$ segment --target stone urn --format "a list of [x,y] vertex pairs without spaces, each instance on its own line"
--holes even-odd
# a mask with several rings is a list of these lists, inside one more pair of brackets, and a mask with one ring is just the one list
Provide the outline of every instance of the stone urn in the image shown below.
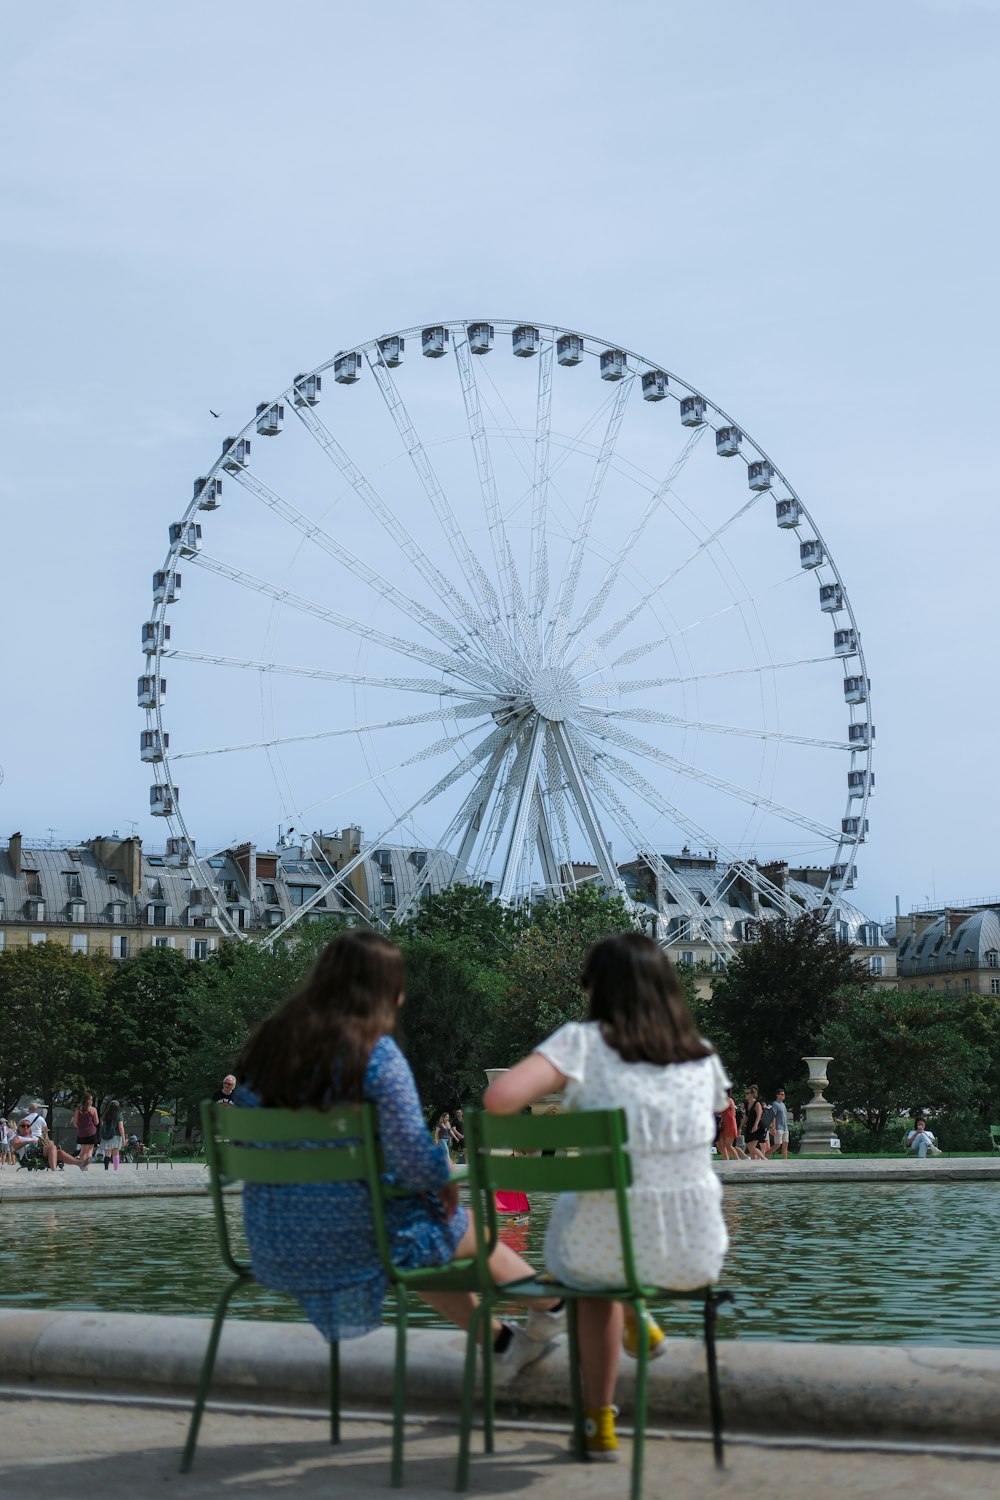
[[813,1093],[813,1100],[804,1106],[805,1126],[799,1149],[801,1154],[840,1156],[840,1145],[831,1107],[822,1092],[828,1083],[827,1070],[829,1064],[833,1061],[832,1057],[809,1056],[802,1058],[809,1070],[809,1083]]

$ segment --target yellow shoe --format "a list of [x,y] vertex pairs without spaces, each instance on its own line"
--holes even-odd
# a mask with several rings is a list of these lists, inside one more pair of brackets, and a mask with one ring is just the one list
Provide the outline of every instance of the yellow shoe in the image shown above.
[[618,1444],[615,1428],[615,1418],[618,1413],[618,1408],[614,1406],[605,1406],[597,1408],[586,1408],[584,1415],[584,1450],[588,1459],[605,1462],[617,1462],[619,1458]]
[[[666,1339],[663,1331],[652,1317],[647,1317],[648,1356],[651,1361],[666,1352]],[[634,1360],[637,1356],[638,1348],[639,1326],[638,1319],[626,1315],[622,1338],[623,1351]]]

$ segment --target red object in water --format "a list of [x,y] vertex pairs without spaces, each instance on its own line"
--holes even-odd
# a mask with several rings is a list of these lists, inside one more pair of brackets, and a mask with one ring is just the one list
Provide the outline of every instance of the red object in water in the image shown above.
[[529,1200],[525,1194],[520,1192],[510,1192],[497,1190],[495,1194],[495,1203],[497,1212],[507,1214],[530,1214]]

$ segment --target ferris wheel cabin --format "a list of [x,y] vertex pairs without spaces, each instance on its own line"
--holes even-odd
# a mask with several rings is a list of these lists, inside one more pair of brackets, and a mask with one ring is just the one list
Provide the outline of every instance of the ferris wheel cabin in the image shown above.
[[171,816],[175,811],[178,798],[178,788],[173,786],[154,784],[150,789],[150,813],[155,816]]
[[736,426],[727,426],[716,430],[716,451],[718,456],[727,457],[736,456],[740,451],[742,440],[742,433]]
[[321,390],[321,375],[300,373],[295,376],[294,385],[294,404],[300,407],[305,405],[314,406],[320,401]]
[[164,602],[169,603],[175,602],[182,581],[181,574],[161,570],[153,573],[153,603],[160,603]]
[[139,708],[155,708],[166,694],[166,679],[157,679],[152,676],[141,676],[138,680],[137,701]]
[[402,336],[395,335],[378,341],[379,358],[378,362],[386,367],[395,368],[402,364],[404,358],[405,340]]
[[874,773],[863,770],[849,771],[847,776],[849,797],[853,799],[860,799],[867,793],[874,792],[875,778]]
[[202,549],[202,528],[200,524],[178,522],[172,524],[169,528],[170,545],[177,546],[181,556],[192,557]]
[[[844,608],[844,596],[842,586],[838,583],[820,585],[819,595],[820,609],[826,612],[837,612]],[[852,652],[843,654],[855,654]]]
[[844,680],[844,695],[846,703],[859,704],[867,702],[870,685],[869,680],[861,676],[847,676]]
[[362,357],[359,352],[351,351],[337,356],[334,361],[334,378],[336,383],[345,384],[355,383],[360,377],[362,362]]
[[193,498],[198,499],[199,509],[210,511],[217,509],[221,502],[222,479],[217,476],[210,478],[200,477],[194,481]]
[[235,473],[248,465],[250,457],[250,439],[230,437],[224,439],[222,446],[222,452],[223,458],[222,467],[230,473]]
[[165,732],[161,734],[160,730],[143,730],[140,737],[140,758],[146,762],[162,762],[165,750],[169,748],[169,733]]
[[794,499],[778,499],[776,503],[776,522],[779,528],[788,529],[798,526],[800,520],[801,510],[800,503]]
[[834,637],[834,654],[839,657],[849,657],[858,654],[857,634],[853,628],[835,630]]
[[627,356],[623,351],[616,349],[605,349],[600,356],[600,375],[603,380],[610,381],[619,381],[627,372]]
[[650,402],[657,402],[664,399],[667,395],[668,379],[667,374],[660,370],[651,370],[643,373],[641,381],[641,386],[643,399]]
[[153,655],[158,650],[163,648],[170,640],[170,624],[161,624],[155,621],[146,621],[142,627],[142,649],[147,656]]
[[531,357],[537,352],[540,340],[539,329],[529,325],[519,325],[512,331],[512,345],[514,356],[522,358]]
[[810,539],[800,543],[800,564],[803,569],[813,569],[820,566],[824,560],[824,551],[823,544],[817,539]]
[[874,726],[870,726],[868,722],[851,723],[848,728],[848,741],[852,749],[868,749],[875,738]]
[[469,348],[472,353],[478,355],[485,355],[492,350],[494,343],[494,328],[491,324],[483,322],[469,325],[467,329],[467,333]]
[[707,403],[701,396],[688,396],[680,401],[680,416],[681,424],[688,427],[696,427],[704,424],[706,419]]
[[582,337],[574,334],[565,334],[557,340],[556,349],[557,362],[563,366],[576,366],[582,361],[584,353],[584,343]]
[[284,416],[284,403],[269,404],[265,402],[258,404],[256,429],[259,436],[272,436],[277,435],[282,431]]
[[863,843],[869,830],[869,820],[860,818],[856,816],[842,818],[842,834],[846,837],[854,838],[859,843]]
[[765,491],[771,488],[774,476],[773,466],[766,460],[752,461],[748,466],[748,485],[751,490],[761,492]]
[[430,358],[441,358],[447,353],[450,337],[449,330],[441,324],[422,329],[421,340],[421,351],[424,356]]

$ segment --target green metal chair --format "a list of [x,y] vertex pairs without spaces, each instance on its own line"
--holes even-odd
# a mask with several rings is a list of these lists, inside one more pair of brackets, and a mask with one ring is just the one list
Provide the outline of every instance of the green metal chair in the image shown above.
[[1000,1151],[1000,1124],[993,1124],[989,1126],[992,1150]]
[[[220,1253],[232,1277],[218,1299],[199,1380],[180,1472],[190,1472],[225,1315],[234,1292],[255,1283],[252,1266],[233,1254],[222,1189],[228,1183],[299,1184],[313,1182],[367,1182],[371,1194],[376,1245],[382,1266],[396,1295],[396,1344],[394,1373],[391,1484],[397,1487],[403,1484],[403,1455],[408,1298],[411,1291],[451,1292],[483,1290],[478,1258],[454,1261],[443,1267],[407,1271],[394,1265],[384,1206],[393,1198],[412,1196],[387,1184],[377,1136],[377,1117],[372,1105],[334,1105],[329,1111],[264,1109],[214,1105],[206,1100],[201,1107],[206,1160]],[[469,1330],[465,1354],[462,1444],[468,1446],[475,1375],[477,1317]],[[330,1342],[330,1442],[340,1442],[340,1391],[339,1344]]]
[[172,1160],[173,1130],[151,1131],[148,1145],[142,1156],[136,1158],[137,1170],[140,1163],[144,1161],[148,1170],[150,1163],[155,1160],[158,1168],[161,1160],[166,1160],[172,1169],[173,1164]]
[[[652,1301],[702,1302],[715,1466],[723,1467],[722,1415],[715,1344],[715,1325],[719,1303],[732,1301],[732,1294],[713,1286],[681,1291],[642,1284],[636,1273],[627,1190],[631,1180],[631,1165],[627,1150],[627,1121],[623,1110],[569,1112],[561,1115],[497,1117],[481,1112],[465,1113],[467,1158],[473,1203],[485,1226],[480,1252],[483,1273],[487,1256],[498,1235],[494,1194],[497,1190],[552,1193],[573,1192],[612,1192],[615,1196],[622,1247],[625,1285],[618,1289],[571,1287],[547,1278],[534,1278],[493,1288],[483,1299],[479,1317],[488,1318],[497,1299],[565,1298],[567,1303],[574,1452],[579,1459],[585,1458],[583,1394],[580,1373],[577,1302],[581,1297],[622,1301],[633,1307],[640,1326],[636,1375],[631,1500],[641,1498],[648,1391],[647,1304]],[[492,1380],[487,1377],[484,1393],[487,1448],[492,1447]],[[512,1155],[516,1152],[567,1152],[571,1155]],[[467,1442],[460,1451],[459,1489],[468,1476],[460,1469]],[[493,1363],[487,1348],[486,1368]]]

